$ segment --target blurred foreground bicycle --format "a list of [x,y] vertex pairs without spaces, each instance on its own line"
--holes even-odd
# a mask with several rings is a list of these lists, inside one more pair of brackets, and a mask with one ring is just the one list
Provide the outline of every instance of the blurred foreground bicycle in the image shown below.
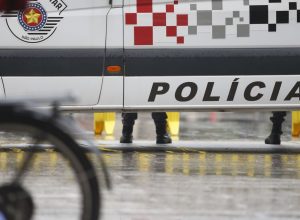
[[[0,131],[3,136],[7,137],[11,135],[21,134],[22,138],[26,134],[26,140],[30,140],[30,146],[26,152],[20,166],[15,172],[10,181],[0,186],[0,220],[26,220],[35,219],[34,214],[35,207],[33,199],[31,195],[22,184],[30,167],[36,151],[42,145],[51,146],[61,155],[67,160],[69,165],[73,171],[81,193],[80,206],[78,219],[85,220],[95,220],[99,218],[100,202],[100,190],[95,169],[86,154],[86,150],[78,144],[69,132],[69,126],[62,117],[58,114],[57,105],[53,106],[52,110],[46,113],[34,110],[25,103],[0,103]],[[105,179],[109,185],[109,182],[106,170],[102,160],[101,161],[105,175]]]

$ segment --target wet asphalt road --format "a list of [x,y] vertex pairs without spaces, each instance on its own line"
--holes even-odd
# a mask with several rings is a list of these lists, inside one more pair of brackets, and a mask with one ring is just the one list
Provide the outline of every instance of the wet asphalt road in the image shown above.
[[[139,151],[138,147],[133,151],[114,150],[107,147],[103,155],[111,174],[114,187],[112,191],[103,190],[103,206],[102,219],[109,220],[145,220],[160,219],[164,220],[211,219],[300,219],[300,153],[286,154],[219,152],[206,152],[200,149],[191,151],[184,150],[174,151]],[[76,219],[79,211],[79,191],[69,166],[55,151],[48,151],[37,153],[25,182],[27,189],[34,194],[35,202],[38,207],[35,219]],[[193,140],[196,146],[207,142],[218,141],[229,143],[242,140],[246,146],[254,141],[263,142],[265,136],[269,133],[270,125],[268,121],[269,114],[220,113],[216,115],[204,113],[183,113],[179,140]],[[0,152],[0,182],[4,182],[10,178],[18,168],[24,156],[25,151],[15,148],[13,150]],[[146,114],[141,114],[134,133],[136,139],[151,142],[154,137],[154,126],[150,117]],[[92,115],[75,115],[75,117],[90,134],[92,127]],[[284,125],[284,143],[290,142],[290,117]],[[114,137],[101,136],[94,139],[103,146]],[[101,179],[101,169],[93,154],[88,154],[94,163]],[[119,122],[115,132],[117,141],[121,128]]]

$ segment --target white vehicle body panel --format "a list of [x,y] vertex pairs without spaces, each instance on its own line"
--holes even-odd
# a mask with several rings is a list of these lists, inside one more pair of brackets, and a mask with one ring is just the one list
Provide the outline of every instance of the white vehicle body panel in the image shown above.
[[101,91],[101,95],[99,103],[98,108],[102,107],[106,109],[108,108],[113,109],[122,109],[123,107],[123,76],[113,76],[111,77],[107,76],[109,77],[104,77],[103,83]]
[[[6,91],[6,95],[9,99],[22,100],[26,100],[26,98],[35,99],[47,98],[51,101],[51,97],[57,98],[67,96],[73,96],[76,100],[76,105],[94,105],[96,99],[97,101],[100,95],[96,92],[94,92],[99,90],[100,80],[102,78],[96,77],[71,77],[4,77],[4,82]],[[61,103],[67,105],[72,105],[72,103]],[[82,91],[84,91],[84,96],[82,95]]]
[[[123,67],[124,60],[123,59],[123,8],[112,8],[109,12],[107,19],[107,27],[106,50],[106,57],[105,66],[114,65],[118,65]],[[123,72],[116,74],[110,74],[104,70],[104,74],[101,92],[100,99],[97,108],[102,109],[123,109]],[[119,4],[115,6],[120,6]]]
[[[0,37],[0,71],[3,80],[7,98],[25,98],[73,95],[78,99],[78,103],[71,105],[64,103],[63,110],[95,111],[118,110],[133,111],[178,110],[247,110],[251,109],[287,110],[300,108],[300,78],[298,64],[300,60],[300,0],[273,2],[266,0],[130,0],[112,0],[111,6],[109,0],[58,0],[55,6],[51,0],[30,1],[29,7],[41,10],[39,15],[48,20],[38,20],[36,25],[29,25],[35,20],[27,20],[31,12],[27,11],[9,14],[5,13],[0,14],[0,25],[2,33]],[[116,73],[108,72],[107,66],[121,66],[121,71]],[[159,86],[155,88],[159,83],[168,87]]]
[[121,8],[112,8],[109,12],[108,16],[107,17],[107,33],[106,48],[110,49],[114,48],[123,49],[123,9]]
[[[300,90],[298,83],[294,89],[294,98],[285,101],[284,98],[300,80],[299,72],[295,62],[300,62],[298,50],[300,45],[300,1],[295,1],[291,3],[287,1],[275,2],[256,0],[245,1],[239,0],[230,0],[180,1],[176,2],[171,0],[155,1],[125,0],[124,7],[125,18],[124,23],[124,46],[126,65],[126,69],[124,85],[124,108],[128,110],[139,109],[153,110],[158,109],[229,110],[236,109],[285,109],[298,108],[300,103]],[[187,101],[178,101],[175,97],[176,90],[181,85],[187,83],[194,83],[198,89],[195,97]],[[264,84],[265,88],[252,88],[251,94],[263,93],[262,97],[254,101],[247,101],[243,96],[245,87],[251,83],[257,81]],[[157,91],[158,95],[154,101],[149,101],[149,97],[156,82],[170,85],[167,93],[162,92],[162,86]],[[209,82],[214,84],[213,93],[221,97],[215,101],[204,101],[203,97]],[[226,100],[231,84],[235,79],[239,79],[239,86],[234,99],[230,102]],[[280,93],[275,100],[270,101],[274,84],[281,81]],[[191,88],[187,88],[182,91],[183,98],[189,94]],[[145,2],[153,2],[153,4],[145,4]]]
[[[40,31],[36,31],[32,33],[37,35],[28,35],[31,31],[25,31],[18,21],[19,15],[15,17],[0,17],[1,34],[0,39],[0,48],[3,49],[15,50],[16,57],[25,50],[27,54],[17,59],[24,59],[23,65],[30,65],[30,62],[45,62],[45,66],[32,64],[32,68],[39,66],[40,70],[36,70],[33,76],[29,66],[27,72],[21,68],[10,74],[2,70],[4,84],[6,91],[6,97],[10,99],[54,97],[61,97],[67,94],[71,94],[77,101],[76,105],[94,105],[98,103],[101,89],[105,46],[106,40],[106,18],[107,14],[110,9],[109,0],[97,1],[96,0],[74,1],[65,0],[63,1],[55,1],[64,4],[64,9],[59,10],[53,5],[53,1],[30,2],[30,4],[40,4],[43,9],[48,13],[44,16],[48,18],[45,25]],[[99,69],[92,72],[87,68],[85,73],[84,66],[79,74],[72,70],[72,66],[61,68],[61,65],[73,65],[75,62],[80,68],[80,61],[88,58],[99,59],[99,64],[93,64]],[[55,54],[55,50],[62,51],[62,50],[69,51],[69,54],[65,56],[60,53]],[[45,40],[30,40],[31,36],[43,37]],[[39,58],[37,49],[44,54],[42,59],[34,59]],[[54,69],[50,74],[44,74],[45,69]],[[76,55],[72,54],[72,50],[77,50]],[[89,49],[92,49],[94,54],[90,55]],[[90,61],[86,61],[85,65],[89,65]],[[15,59],[13,54],[10,59]],[[35,56],[30,60],[30,55]],[[35,50],[31,54],[29,50]],[[83,52],[79,51],[84,48]],[[95,54],[98,49],[99,53]]]
[[3,84],[4,85],[1,77],[0,93],[0,98],[1,100],[5,99],[5,92],[4,88]]
[[[4,17],[0,18],[1,33],[0,40],[0,48],[3,49],[7,48],[10,49],[29,49],[33,48],[42,49],[46,48],[50,49],[61,48],[105,48],[106,28],[106,16],[110,8],[109,0],[103,0],[99,1],[93,0],[82,1],[78,0],[64,0],[67,7],[62,12],[55,10],[55,7],[48,1],[41,1],[43,7],[47,12],[47,23],[55,23],[54,28],[55,30],[48,39],[40,42],[32,42],[30,43],[22,41],[22,36],[24,35],[24,31],[18,21],[18,17],[10,17],[8,18]],[[53,22],[52,17],[60,17],[61,20]],[[8,27],[7,23],[11,25]]]

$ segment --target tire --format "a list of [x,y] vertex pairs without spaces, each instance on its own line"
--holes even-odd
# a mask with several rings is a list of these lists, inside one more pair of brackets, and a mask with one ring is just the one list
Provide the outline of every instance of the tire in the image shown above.
[[83,148],[81,148],[78,144],[66,131],[61,129],[59,126],[58,120],[51,120],[51,116],[38,113],[34,111],[28,110],[13,109],[13,111],[9,111],[3,112],[0,105],[0,130],[12,132],[27,129],[24,131],[31,131],[27,134],[32,134],[32,138],[38,133],[46,134],[44,140],[47,140],[54,145],[56,150],[64,156],[68,160],[76,176],[82,195],[82,200],[81,204],[82,210],[80,220],[98,220],[99,216],[99,210],[101,210],[100,203],[101,196],[100,195],[100,190],[96,173],[93,166],[87,157]]

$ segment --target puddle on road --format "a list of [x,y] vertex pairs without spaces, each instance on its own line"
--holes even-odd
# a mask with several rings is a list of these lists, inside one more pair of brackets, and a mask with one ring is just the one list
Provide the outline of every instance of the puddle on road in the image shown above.
[[[192,153],[185,153],[171,152],[106,152],[102,155],[110,171],[113,182],[113,192],[108,192],[102,187],[104,194],[103,220],[126,219],[156,219],[159,215],[159,219],[230,219],[234,217],[240,219],[249,219],[253,214],[262,216],[266,219],[274,219],[274,215],[283,219],[291,219],[300,215],[297,205],[300,201],[300,154],[246,154],[224,153],[208,153],[204,152]],[[61,219],[68,220],[74,219],[74,211],[78,206],[71,201],[78,200],[79,192],[74,185],[75,181],[67,165],[56,151],[49,150],[36,153],[27,177],[29,179],[26,185],[37,199],[40,209],[38,216],[44,219]],[[19,167],[25,153],[21,148],[9,151],[0,151],[0,172],[1,182],[15,170]],[[101,179],[101,169],[94,154],[87,153],[89,158],[93,161]],[[291,202],[295,205],[283,206]]]
[[[191,176],[198,175],[202,176],[209,175],[214,175],[260,177],[291,178],[300,179],[300,154],[248,154],[226,153],[209,153],[203,152],[197,153],[159,152],[115,152],[113,153],[104,153],[102,154],[109,169],[115,171],[126,171],[156,173],[164,173],[174,175],[187,175]],[[33,171],[39,172],[42,170],[52,171],[59,170],[61,165],[60,161],[61,155],[53,150],[47,150],[44,152],[36,152],[32,164]],[[0,173],[5,171],[18,169],[20,166],[24,157],[25,151],[18,149],[14,149],[10,151],[0,151]],[[91,153],[87,154],[97,167],[97,157]]]

